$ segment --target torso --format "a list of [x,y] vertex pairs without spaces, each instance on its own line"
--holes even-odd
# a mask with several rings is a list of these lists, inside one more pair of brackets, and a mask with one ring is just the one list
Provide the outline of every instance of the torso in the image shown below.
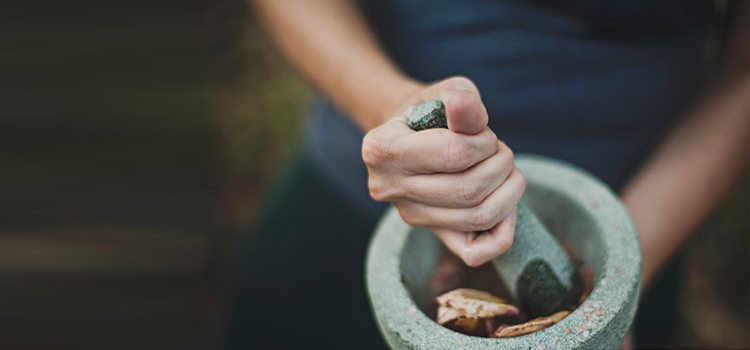
[[[619,189],[658,141],[670,124],[684,112],[701,87],[703,53],[711,16],[710,3],[689,1],[648,3],[636,2],[586,1],[573,4],[548,1],[525,2],[480,0],[462,1],[429,1],[374,0],[363,2],[363,7],[382,43],[393,59],[406,74],[427,83],[455,75],[467,76],[477,84],[490,117],[490,128],[517,153],[535,153],[568,161],[590,171],[615,189]],[[362,134],[333,106],[322,99],[316,109],[309,141],[309,150],[319,168],[343,193],[368,212],[378,215],[385,205],[372,202],[367,191],[367,174],[360,153]]]

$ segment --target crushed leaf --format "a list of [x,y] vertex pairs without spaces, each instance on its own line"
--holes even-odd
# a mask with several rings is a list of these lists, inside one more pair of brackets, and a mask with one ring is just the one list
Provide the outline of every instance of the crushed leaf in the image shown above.
[[571,314],[571,312],[566,310],[562,311],[560,311],[550,316],[551,319],[556,323],[560,321],[564,318]]
[[469,335],[486,336],[492,333],[495,328],[496,317],[511,315],[519,315],[519,310],[514,306],[509,304],[506,300],[496,297],[489,293],[473,289],[465,288],[460,288],[441,295],[436,299],[439,305],[437,319],[438,323],[452,329]]
[[[501,338],[520,336],[544,329],[558,322],[572,312],[561,311],[547,317],[541,317],[528,321],[526,314],[506,300],[494,295],[507,296],[508,292],[502,282],[493,280],[494,270],[488,265],[482,265],[487,269],[466,267],[458,257],[446,250],[440,256],[438,265],[429,282],[433,295],[444,293],[433,300],[430,311],[437,310],[437,316],[433,313],[429,316],[436,317],[438,323],[448,328],[468,335]],[[578,272],[584,288],[576,305],[570,305],[568,309],[573,310],[584,303],[592,291],[594,282],[594,270],[582,264],[572,248],[573,247],[562,245],[572,262],[578,266]],[[564,331],[566,335],[573,332],[589,334],[589,329],[597,328],[595,322],[607,314],[597,301],[592,305],[587,304],[575,313],[583,319],[585,327],[569,328]],[[477,289],[457,287],[469,285]],[[623,273],[623,269],[618,269],[617,273]],[[600,284],[605,285],[606,280],[602,280]],[[490,291],[495,295],[486,292],[478,289]]]
[[522,324],[512,325],[502,325],[493,332],[491,336],[493,338],[502,338],[513,337],[532,333],[546,328],[558,322],[571,313],[568,311],[561,311],[549,316],[534,319]]

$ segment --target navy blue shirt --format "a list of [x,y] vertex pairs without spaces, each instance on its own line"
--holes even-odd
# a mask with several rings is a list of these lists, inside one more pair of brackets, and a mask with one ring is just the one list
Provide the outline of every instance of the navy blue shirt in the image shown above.
[[[701,1],[512,1],[480,0],[459,1],[407,0],[360,1],[370,25],[393,60],[408,75],[427,83],[456,75],[465,76],[476,82],[489,115],[489,126],[516,154],[535,153],[568,161],[593,173],[616,190],[620,189],[658,143],[669,126],[686,111],[701,88],[704,48],[711,21],[712,3]],[[369,198],[366,168],[361,158],[362,132],[339,110],[323,97],[316,102],[308,138],[308,151],[317,167],[340,191],[373,216],[379,215],[386,206]]]

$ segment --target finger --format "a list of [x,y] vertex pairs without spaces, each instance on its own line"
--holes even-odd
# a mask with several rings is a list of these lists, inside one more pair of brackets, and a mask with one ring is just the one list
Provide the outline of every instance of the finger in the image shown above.
[[363,159],[368,166],[375,166],[383,164],[400,163],[402,168],[409,174],[428,174],[442,172],[457,172],[462,171],[491,156],[497,151],[497,137],[492,130],[486,127],[482,132],[472,135],[459,134],[446,129],[432,129],[415,132],[408,127],[406,118],[396,117],[367,133],[363,139],[362,152]]
[[498,140],[498,150],[495,154],[464,171],[455,173],[440,173],[408,176],[402,181],[403,196],[413,201],[433,206],[448,208],[463,208],[476,206],[503,183],[513,169],[514,160],[512,151],[503,143]]
[[415,202],[407,201],[398,205],[400,213],[405,222],[413,226],[441,227],[463,232],[485,231],[493,227],[511,212],[520,199],[525,189],[525,181],[519,170],[515,166],[504,182],[479,204],[468,208],[447,208],[437,207]]
[[395,116],[378,127],[371,130],[368,134],[386,135],[389,139],[394,140],[402,136],[416,133],[412,129],[408,127],[408,117],[404,116]]
[[499,256],[511,248],[514,238],[515,228],[516,210],[514,210],[503,220],[490,230],[482,233],[466,232],[460,232],[446,229],[436,228],[432,230],[446,245],[452,252],[458,256],[468,265],[474,267],[479,266]]
[[446,103],[446,112],[448,128],[453,131],[459,133],[472,135],[481,132],[487,126],[489,118],[485,107],[478,94],[467,90],[463,90],[453,93]]
[[401,156],[407,170],[414,174],[428,174],[442,172],[458,172],[463,171],[495,154],[498,148],[496,135],[490,129],[485,127],[483,131],[474,135],[459,134],[446,129],[431,129],[400,136],[395,140],[392,146],[396,149],[395,153]]
[[406,118],[396,117],[378,127],[371,130],[364,136],[361,151],[363,160],[368,167],[373,167],[378,168],[402,160],[408,161],[407,155],[401,154],[399,149],[394,146],[396,140],[405,136],[417,134],[407,126]]
[[466,134],[475,134],[480,132],[487,126],[489,118],[485,107],[481,101],[480,93],[477,87],[470,79],[463,77],[452,77],[434,85],[432,89],[428,89],[427,93],[437,90],[438,99],[442,101],[445,105],[448,125],[449,129],[455,132]]
[[436,89],[438,98],[445,103],[447,103],[451,96],[458,91],[470,91],[480,97],[480,93],[473,81],[468,78],[461,76],[456,76],[454,77],[448,78],[437,83],[427,90],[428,93],[433,92],[431,89]]
[[471,92],[477,96],[481,96],[475,84],[469,78],[457,76],[445,79],[441,81],[431,84],[424,89],[420,91],[418,95],[408,100],[405,107],[397,113],[406,119],[411,112],[421,103],[431,100],[440,100],[443,104],[447,106],[449,101],[454,94],[460,91],[467,91]]

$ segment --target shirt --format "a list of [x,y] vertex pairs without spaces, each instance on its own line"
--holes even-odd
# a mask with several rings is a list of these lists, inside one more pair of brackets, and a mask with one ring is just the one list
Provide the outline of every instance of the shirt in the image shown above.
[[[585,169],[618,191],[658,143],[675,119],[685,113],[701,89],[704,50],[712,20],[712,3],[701,1],[508,1],[486,0],[449,1],[421,0],[373,0],[360,2],[369,24],[392,59],[407,75],[427,83],[456,75],[466,76],[476,83],[489,115],[489,126],[516,154],[531,153],[564,160]],[[345,114],[324,97],[318,97],[313,110],[306,147],[316,167],[345,196],[370,215],[378,216],[388,205],[371,200],[367,185],[367,170],[361,156],[362,133]]]

